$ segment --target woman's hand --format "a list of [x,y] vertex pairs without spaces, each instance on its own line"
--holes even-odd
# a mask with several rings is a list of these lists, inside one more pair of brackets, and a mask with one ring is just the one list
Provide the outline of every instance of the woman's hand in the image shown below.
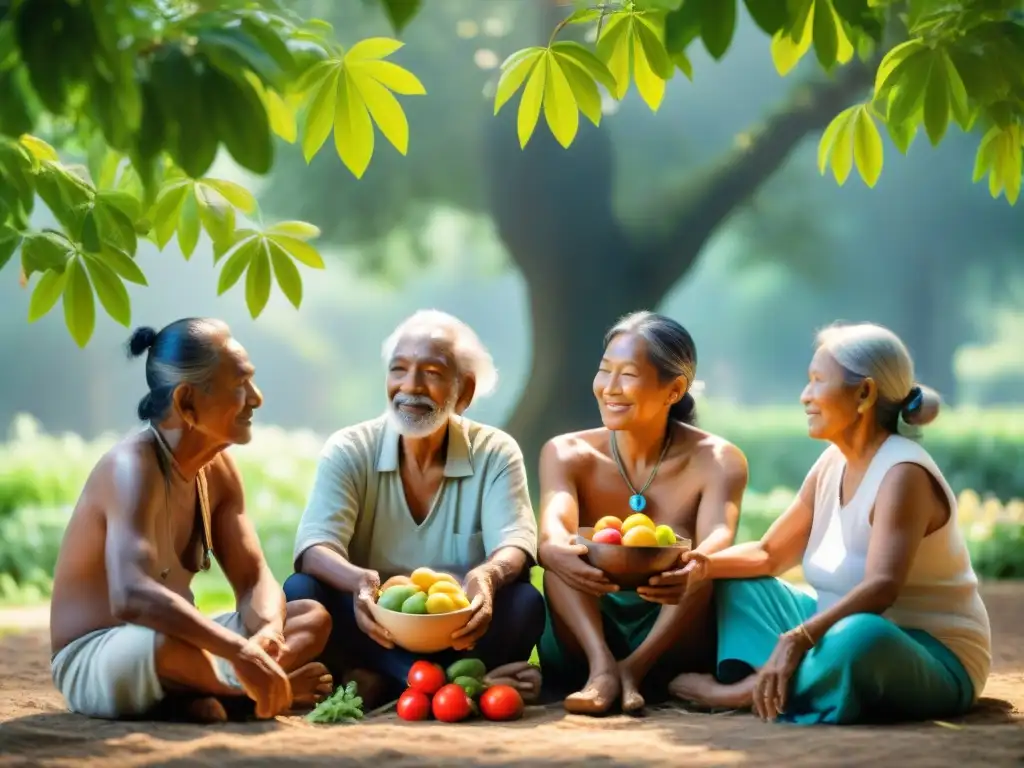
[[802,630],[798,628],[781,635],[769,659],[758,673],[753,692],[752,707],[756,715],[765,721],[772,721],[780,714],[785,712],[790,681],[811,646],[810,640]]
[[598,597],[608,593],[618,591],[618,587],[610,582],[603,572],[584,561],[581,556],[586,554],[587,548],[583,545],[579,545],[568,542],[560,543],[550,541],[540,546],[540,560],[543,567],[551,571],[569,586],[580,592]]
[[665,605],[677,605],[691,589],[706,578],[707,564],[707,557],[701,553],[693,552],[688,552],[682,555],[679,568],[655,576],[650,579],[647,586],[641,586],[637,588],[637,594],[642,598],[648,601]]

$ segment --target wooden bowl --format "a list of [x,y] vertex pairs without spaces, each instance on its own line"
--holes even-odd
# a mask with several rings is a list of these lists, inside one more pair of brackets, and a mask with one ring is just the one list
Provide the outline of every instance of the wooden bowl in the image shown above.
[[691,549],[691,541],[677,533],[677,544],[666,546],[632,546],[596,543],[591,540],[595,530],[589,527],[580,527],[574,542],[587,547],[586,560],[605,574],[611,582],[626,590],[646,585],[651,577],[669,570],[680,562],[681,555]]
[[471,617],[473,611],[470,607],[442,614],[408,614],[389,610],[372,603],[371,609],[374,619],[383,627],[390,632],[397,645],[410,652],[426,654],[439,652],[449,649],[452,645],[451,635],[466,625]]

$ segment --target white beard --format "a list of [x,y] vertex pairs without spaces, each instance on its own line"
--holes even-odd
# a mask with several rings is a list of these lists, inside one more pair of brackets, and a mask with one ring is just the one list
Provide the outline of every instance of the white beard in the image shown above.
[[[457,400],[457,393],[453,391],[447,402],[439,406],[431,400],[425,396],[409,396],[399,393],[387,406],[387,416],[390,424],[401,436],[411,438],[422,438],[436,433],[441,427],[445,425],[454,413]],[[399,410],[399,404],[427,405],[433,409],[422,415],[415,415]]]

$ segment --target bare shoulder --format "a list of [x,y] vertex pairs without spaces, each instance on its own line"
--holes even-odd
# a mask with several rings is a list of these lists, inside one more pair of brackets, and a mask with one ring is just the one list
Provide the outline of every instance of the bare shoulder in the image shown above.
[[87,479],[82,497],[102,502],[95,505],[106,510],[133,510],[146,505],[163,479],[152,445],[143,434],[129,435],[114,445],[101,457]]
[[242,476],[237,463],[231,454],[227,451],[222,451],[208,463],[204,469],[211,498],[211,505],[215,508],[222,506],[225,502],[236,501],[244,499],[244,489]]
[[608,443],[607,430],[601,428],[567,433],[550,438],[543,446],[541,452],[541,466],[560,467],[570,470],[579,468],[587,464],[596,456],[608,454]]
[[692,442],[694,465],[709,477],[724,479],[728,482],[747,482],[749,472],[747,458],[741,449],[724,438],[694,427],[680,424],[678,428],[685,431],[688,440]]

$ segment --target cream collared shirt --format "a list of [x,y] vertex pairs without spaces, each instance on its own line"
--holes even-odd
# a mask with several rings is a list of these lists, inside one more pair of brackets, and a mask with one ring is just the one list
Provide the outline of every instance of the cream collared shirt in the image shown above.
[[503,431],[458,416],[450,419],[444,478],[426,518],[417,525],[410,512],[399,470],[399,436],[384,416],[336,431],[327,441],[321,453],[312,491],[296,534],[294,561],[315,544],[330,547],[355,565],[377,571],[383,580],[397,574],[407,574],[417,567],[428,567],[462,575],[504,547],[520,547],[535,563],[537,546],[537,524],[530,499],[522,452],[513,438]]

